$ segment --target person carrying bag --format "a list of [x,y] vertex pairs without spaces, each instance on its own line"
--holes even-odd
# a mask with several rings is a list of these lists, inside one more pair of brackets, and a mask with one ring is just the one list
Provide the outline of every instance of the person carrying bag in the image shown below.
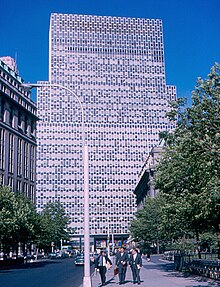
[[112,266],[112,262],[111,261],[106,254],[105,251],[101,251],[100,255],[98,257],[95,261],[95,271],[99,271],[101,279],[101,286],[105,286],[106,284],[106,278],[107,266],[110,267]]

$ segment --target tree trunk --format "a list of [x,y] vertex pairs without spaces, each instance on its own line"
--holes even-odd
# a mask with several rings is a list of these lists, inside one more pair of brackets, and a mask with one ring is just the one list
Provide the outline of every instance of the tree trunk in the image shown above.
[[160,244],[158,238],[157,241],[157,254],[160,254]]
[[218,253],[218,259],[220,259],[220,233],[218,229],[217,233],[217,237],[218,247],[217,255]]
[[17,241],[16,246],[16,260],[18,258],[19,244]]
[[196,236],[197,244],[198,258],[201,259],[201,249],[200,246],[201,248],[200,244],[200,240],[198,230],[196,230]]

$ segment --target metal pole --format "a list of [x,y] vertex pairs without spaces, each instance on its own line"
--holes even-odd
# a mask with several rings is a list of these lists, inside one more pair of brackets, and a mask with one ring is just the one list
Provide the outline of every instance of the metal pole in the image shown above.
[[84,258],[85,262],[84,266],[84,270],[83,287],[89,287],[91,286],[90,269],[90,247],[89,228],[89,182],[88,163],[88,147],[85,143],[83,148],[84,170],[84,192],[85,190],[84,197]]
[[30,84],[22,84],[22,86],[30,89],[34,87],[48,87],[55,88],[55,87],[63,89],[67,91],[73,95],[75,97],[79,104],[81,109],[82,129],[82,139],[83,153],[84,175],[84,259],[85,261],[84,266],[84,270],[83,287],[91,287],[90,266],[90,248],[89,227],[89,181],[88,160],[88,147],[86,143],[85,128],[84,116],[84,112],[82,104],[75,92],[64,86],[54,83],[56,84],[42,84],[38,83],[36,84],[32,84],[28,83]]
[[80,254],[82,251],[82,240],[80,235]]
[[107,248],[108,258],[110,255],[110,245],[109,247],[110,240],[110,236],[109,223],[109,217],[108,219],[108,229],[107,233],[108,231],[107,238]]
[[112,229],[112,254],[114,254],[114,234]]

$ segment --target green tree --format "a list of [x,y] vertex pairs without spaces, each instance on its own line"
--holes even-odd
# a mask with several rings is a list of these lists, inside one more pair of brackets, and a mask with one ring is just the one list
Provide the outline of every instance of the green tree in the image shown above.
[[164,240],[164,237],[165,233],[163,227],[161,218],[162,216],[162,207],[164,204],[164,200],[162,196],[158,195],[157,197],[153,198],[148,198],[145,200],[143,208],[137,211],[135,218],[131,221],[130,225],[129,230],[132,236],[133,237],[134,237],[136,241],[141,241],[149,243],[154,243],[159,244],[160,241]]
[[199,235],[206,230],[215,229],[219,234],[220,216],[220,210],[219,206],[220,202],[220,163],[219,159],[220,153],[220,65],[216,64],[212,69],[206,80],[198,79],[195,90],[192,94],[192,107],[184,107],[184,101],[180,100],[172,104],[173,109],[169,116],[171,120],[177,118],[177,127],[167,143],[166,151],[159,165],[156,180],[156,187],[160,189],[160,192],[168,195],[166,205],[168,211],[174,210],[172,213],[176,218],[179,230],[187,229],[193,231],[199,242]]
[[34,205],[28,198],[21,194],[16,194],[16,200],[14,208],[14,214],[16,218],[16,225],[13,231],[12,235],[13,241],[16,245],[16,247],[18,247],[18,243],[22,243],[24,247],[25,243],[34,243],[37,238],[39,234],[39,216],[36,211],[36,209]]
[[40,222],[41,224],[41,233],[40,237],[39,242],[40,247],[43,248],[48,251],[51,249],[51,243],[54,242],[55,246],[59,246],[60,244],[60,240],[63,239],[68,239],[67,227],[69,220],[68,216],[65,213],[65,211],[61,203],[57,202],[51,202],[46,205],[46,206],[41,214]]
[[12,234],[15,228],[16,224],[16,218],[14,212],[15,201],[16,201],[14,193],[12,193],[8,187],[2,187],[1,185],[0,190],[0,237],[1,245],[2,243],[4,249],[8,249],[7,248],[8,243],[12,241]]
[[9,187],[0,187],[0,240],[5,252],[7,252],[12,248],[18,251],[18,243],[22,243],[24,244],[31,241],[35,239],[37,235],[38,217],[37,213],[33,204],[30,200],[22,195],[12,192]]

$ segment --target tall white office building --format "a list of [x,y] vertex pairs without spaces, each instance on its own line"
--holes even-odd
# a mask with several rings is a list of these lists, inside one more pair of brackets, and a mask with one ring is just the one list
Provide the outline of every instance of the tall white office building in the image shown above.
[[[96,235],[107,234],[109,228],[111,233],[118,234],[127,234],[129,223],[136,210],[136,204],[133,192],[137,182],[139,173],[151,148],[159,142],[159,131],[172,130],[174,126],[167,119],[165,115],[168,110],[168,101],[176,98],[176,87],[166,85],[162,21],[158,19],[151,19],[65,14],[52,14],[50,20],[49,45],[49,82],[59,84],[75,91],[82,102],[85,113],[86,131],[89,149],[89,183],[90,205],[90,220],[91,234]],[[60,89],[39,88],[37,96],[39,121],[38,126],[37,185],[37,206],[40,211],[48,201],[59,201],[63,203],[71,220],[71,226],[76,229],[76,234],[83,234],[84,208],[81,113],[79,105],[72,94]]]

